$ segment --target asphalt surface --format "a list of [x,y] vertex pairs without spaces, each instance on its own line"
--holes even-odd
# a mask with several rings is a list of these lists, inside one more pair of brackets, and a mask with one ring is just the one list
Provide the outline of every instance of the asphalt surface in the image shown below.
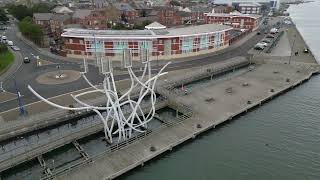
[[[4,87],[7,91],[16,93],[17,88],[23,97],[21,98],[22,104],[28,104],[39,100],[27,89],[27,85],[29,84],[44,97],[48,98],[51,97],[89,87],[82,78],[76,81],[70,83],[58,85],[42,85],[35,82],[36,77],[44,73],[57,70],[57,65],[60,64],[62,70],[73,70],[82,71],[78,63],[73,63],[67,62],[40,55],[38,52],[22,41],[15,35],[18,31],[16,26],[13,24],[4,32],[8,39],[14,42],[14,45],[18,46],[21,50],[20,52],[23,57],[31,57],[31,63],[22,65],[15,74],[15,75],[9,78],[4,81]],[[259,41],[263,38],[263,35],[255,35],[241,46],[230,51],[208,57],[194,59],[189,61],[177,62],[168,66],[167,71],[171,71],[193,67],[200,66],[226,60],[238,56],[247,56],[247,52]],[[89,72],[87,75],[88,79],[95,84],[102,82],[103,77],[99,73],[97,68],[89,64]],[[14,108],[18,106],[18,100],[13,100],[5,103],[0,103],[0,112]],[[42,59],[55,63],[55,64],[40,67],[36,67],[35,57],[34,59],[31,54],[38,56]],[[127,75],[119,75],[114,78],[117,80],[127,78]],[[4,31],[0,32],[1,35]],[[16,87],[15,84],[15,79],[16,81]]]

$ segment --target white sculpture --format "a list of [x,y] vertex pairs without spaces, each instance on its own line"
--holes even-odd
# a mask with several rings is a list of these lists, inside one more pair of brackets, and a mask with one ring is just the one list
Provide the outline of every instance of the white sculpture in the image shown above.
[[[152,76],[151,67],[148,51],[146,50],[140,53],[141,62],[144,68],[141,77],[137,77],[132,68],[132,55],[129,49],[123,51],[123,59],[122,64],[127,70],[130,77],[131,83],[129,90],[121,96],[119,96],[114,78],[111,60],[106,60],[101,57],[97,59],[97,65],[101,68],[100,72],[105,76],[102,84],[103,88],[98,88],[91,83],[86,76],[88,69],[87,61],[84,58],[84,72],[80,72],[85,81],[94,89],[75,95],[71,95],[73,99],[81,105],[81,107],[67,107],[56,104],[46,99],[40,95],[29,85],[28,86],[29,90],[40,99],[49,104],[55,107],[67,110],[71,110],[75,111],[80,110],[91,110],[98,114],[104,125],[104,131],[106,139],[109,143],[113,143],[113,137],[117,136],[119,141],[132,137],[133,132],[144,132],[147,127],[147,123],[151,121],[155,114],[156,93],[154,91],[155,86],[158,78],[167,72],[162,72],[170,63],[169,61],[156,75]],[[91,105],[84,102],[79,99],[82,95],[99,92],[104,93],[107,100],[105,106],[100,107]],[[144,113],[141,106],[141,103],[145,97],[150,94],[150,98],[151,106],[148,106],[150,109],[148,113]],[[131,96],[132,90],[138,90],[138,97],[135,101]],[[106,116],[105,117],[101,111],[106,111]]]

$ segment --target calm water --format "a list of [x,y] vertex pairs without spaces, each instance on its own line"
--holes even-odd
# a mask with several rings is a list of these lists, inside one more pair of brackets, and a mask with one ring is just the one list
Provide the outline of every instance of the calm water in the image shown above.
[[320,14],[320,0],[316,0],[315,2],[298,5],[291,5],[289,9],[287,10],[289,11],[292,18],[300,32],[309,46],[313,53],[316,57],[316,58],[319,64],[320,62],[320,50],[319,52],[320,46],[320,18],[319,20]]
[[[259,108],[234,121],[204,135],[191,142],[184,145],[148,164],[121,177],[120,179],[133,180],[140,180],[144,179],[151,180],[175,179],[192,180],[228,180],[232,179],[243,180],[320,180],[320,120],[319,116],[320,108],[320,76],[315,76],[310,81],[279,97]],[[290,11],[298,27],[315,55],[320,60],[320,52],[318,51],[320,47],[320,11],[320,1],[291,7]]]

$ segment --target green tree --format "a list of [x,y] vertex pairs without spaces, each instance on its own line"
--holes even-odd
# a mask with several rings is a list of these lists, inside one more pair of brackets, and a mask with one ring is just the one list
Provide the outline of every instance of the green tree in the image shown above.
[[4,53],[8,51],[8,49],[6,45],[4,43],[0,43],[0,53]]
[[38,3],[40,4],[35,4],[31,9],[32,13],[49,13],[52,8],[53,7],[45,3]]
[[150,20],[144,20],[142,23],[136,24],[133,26],[133,29],[138,29],[142,30],[146,28],[144,27],[152,23]]
[[9,13],[11,14],[20,21],[24,18],[28,16],[31,17],[33,16],[32,10],[23,5],[17,5],[19,6],[14,5],[10,5],[8,8]]
[[0,9],[0,22],[5,22],[9,21],[9,19],[6,15],[5,11],[2,9]]
[[25,37],[29,39],[35,43],[39,45],[41,45],[43,38],[43,32],[40,26],[37,25],[32,23],[32,19],[31,17],[27,17],[20,21],[18,25],[21,32]]

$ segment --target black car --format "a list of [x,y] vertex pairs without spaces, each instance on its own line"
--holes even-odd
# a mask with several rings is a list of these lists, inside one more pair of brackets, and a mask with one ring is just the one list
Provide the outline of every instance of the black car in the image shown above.
[[26,63],[30,63],[30,58],[26,57],[24,57],[23,62]]

